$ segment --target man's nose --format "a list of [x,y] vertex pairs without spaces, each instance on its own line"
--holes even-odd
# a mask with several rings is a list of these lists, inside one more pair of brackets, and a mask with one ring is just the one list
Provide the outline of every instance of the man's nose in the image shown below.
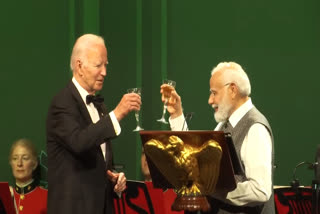
[[208,104],[211,105],[214,103],[214,99],[212,95],[210,95],[208,99]]
[[102,69],[101,74],[102,76],[106,76],[107,74],[107,68],[105,64]]

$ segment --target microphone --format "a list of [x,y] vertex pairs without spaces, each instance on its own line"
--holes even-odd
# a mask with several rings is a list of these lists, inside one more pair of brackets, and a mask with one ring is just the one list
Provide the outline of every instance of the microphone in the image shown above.
[[315,164],[316,163],[312,163],[305,161],[303,161],[296,165],[293,171],[293,179],[290,183],[291,187],[296,188],[298,188],[300,185],[300,183],[296,176],[296,172],[297,168],[301,167],[299,166],[307,165],[308,167],[308,169],[313,169]]
[[314,169],[315,179],[316,183],[320,183],[320,145],[318,145],[317,151],[315,157],[315,161],[314,163],[306,161],[301,162],[298,164],[296,166],[293,171],[293,179],[290,183],[292,187],[299,187],[300,184],[298,179],[296,177],[296,172],[297,168],[298,168],[303,165],[307,165],[307,168],[312,170],[313,169]]
[[[187,121],[190,122],[193,116],[194,112],[189,112],[184,114],[185,119],[182,127],[182,131],[184,131],[184,128],[187,123]],[[188,126],[187,129],[186,131],[188,131]]]
[[313,169],[315,178],[312,182],[312,214],[320,214],[320,167],[320,145],[319,143],[315,156],[315,162],[313,163],[309,163],[311,162],[304,161],[300,163],[294,168],[293,175],[293,179],[290,183],[292,188],[297,189],[300,185],[299,181],[296,177],[296,172],[297,168],[301,166],[306,164],[308,167],[308,169]]

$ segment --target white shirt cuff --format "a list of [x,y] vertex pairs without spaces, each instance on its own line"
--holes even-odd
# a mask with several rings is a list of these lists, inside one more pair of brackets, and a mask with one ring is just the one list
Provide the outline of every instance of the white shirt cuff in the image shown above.
[[185,119],[184,114],[181,114],[180,116],[173,119],[172,120],[170,116],[169,119],[170,126],[172,131],[186,131],[188,130],[188,126]]
[[119,123],[113,111],[112,110],[109,114],[110,117],[115,131],[117,136],[120,135],[121,131],[121,128]]

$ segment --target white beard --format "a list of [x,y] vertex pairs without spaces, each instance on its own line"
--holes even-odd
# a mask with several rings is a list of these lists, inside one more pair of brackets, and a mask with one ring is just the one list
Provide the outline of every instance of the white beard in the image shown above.
[[218,107],[218,111],[214,113],[214,116],[217,123],[225,121],[229,118],[232,106],[228,103],[227,104],[226,96],[224,96],[221,101],[219,105],[213,105],[213,107]]

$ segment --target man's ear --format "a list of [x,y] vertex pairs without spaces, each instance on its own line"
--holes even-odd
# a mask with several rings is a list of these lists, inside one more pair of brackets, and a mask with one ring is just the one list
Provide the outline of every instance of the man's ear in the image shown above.
[[237,95],[239,93],[238,86],[237,88],[236,84],[232,83],[230,83],[230,88],[232,95],[232,99],[234,99]]
[[83,64],[81,60],[79,59],[77,59],[75,63],[75,69],[81,77],[82,75],[83,77],[82,67],[83,69]]

